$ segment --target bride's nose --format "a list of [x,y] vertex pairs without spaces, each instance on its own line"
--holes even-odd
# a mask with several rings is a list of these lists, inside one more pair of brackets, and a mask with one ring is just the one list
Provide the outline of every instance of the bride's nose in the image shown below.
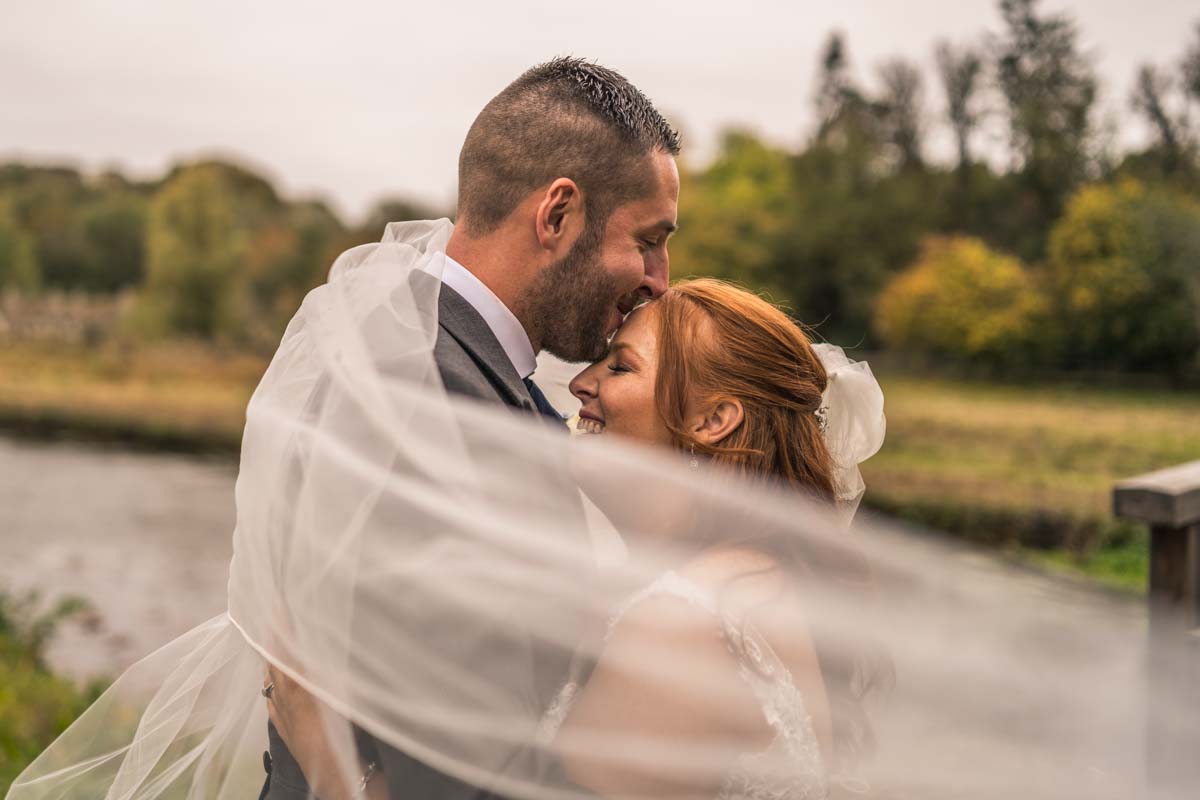
[[580,372],[569,382],[569,389],[572,395],[584,403],[597,396],[598,378],[598,364],[593,364]]

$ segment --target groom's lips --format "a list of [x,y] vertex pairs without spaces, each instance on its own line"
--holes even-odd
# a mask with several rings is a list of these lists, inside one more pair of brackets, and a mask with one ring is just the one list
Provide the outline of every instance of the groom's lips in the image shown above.
[[627,296],[618,300],[615,306],[616,316],[615,322],[606,333],[611,336],[621,325],[628,314],[637,307],[639,300],[637,296]]
[[614,317],[609,323],[607,327],[606,334],[607,337],[611,337],[620,327],[623,322],[625,316],[622,312],[619,306],[614,306],[613,311],[615,312]]

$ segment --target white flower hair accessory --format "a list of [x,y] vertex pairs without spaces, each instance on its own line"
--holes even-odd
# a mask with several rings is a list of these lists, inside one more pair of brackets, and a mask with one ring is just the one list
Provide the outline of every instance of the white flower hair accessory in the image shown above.
[[839,511],[847,525],[856,511],[866,488],[859,468],[860,464],[878,452],[884,441],[886,430],[883,393],[868,364],[851,360],[839,346],[823,343],[812,345],[827,374],[827,383],[817,415],[819,424],[834,464],[834,491]]

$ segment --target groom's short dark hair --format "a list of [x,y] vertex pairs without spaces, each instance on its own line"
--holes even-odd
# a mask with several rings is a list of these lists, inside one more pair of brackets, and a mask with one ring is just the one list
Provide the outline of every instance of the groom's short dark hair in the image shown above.
[[679,135],[643,93],[617,72],[583,60],[564,57],[530,68],[486,105],[469,130],[459,159],[458,215],[471,235],[487,234],[499,226],[531,191],[559,177],[574,179],[584,193],[589,228],[604,222],[617,206],[651,193],[654,179],[644,160],[657,150],[676,156],[680,150]]

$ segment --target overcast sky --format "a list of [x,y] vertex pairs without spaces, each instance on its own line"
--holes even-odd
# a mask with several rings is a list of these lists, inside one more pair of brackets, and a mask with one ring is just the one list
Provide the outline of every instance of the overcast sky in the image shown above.
[[[1000,28],[995,0],[841,0],[837,2],[587,0],[328,2],[264,0],[0,0],[0,158],[75,164],[92,171],[111,165],[139,175],[155,175],[176,160],[216,153],[233,156],[267,173],[288,195],[324,195],[342,213],[357,217],[381,194],[409,195],[448,205],[453,197],[457,153],[469,124],[484,103],[526,67],[561,53],[593,58],[624,73],[684,130],[686,154],[699,163],[710,154],[718,131],[733,124],[752,128],[780,143],[797,144],[811,131],[810,101],[819,49],[831,29],[845,32],[858,76],[868,82],[878,61],[895,53],[918,59],[927,72],[929,106],[941,107],[932,71],[932,44],[942,37],[964,42]],[[1144,60],[1174,64],[1200,18],[1197,0],[1044,0],[1046,9],[1071,11],[1104,81],[1106,110],[1128,118],[1126,99],[1135,67]],[[1122,138],[1134,142],[1144,133],[1127,120]]]

